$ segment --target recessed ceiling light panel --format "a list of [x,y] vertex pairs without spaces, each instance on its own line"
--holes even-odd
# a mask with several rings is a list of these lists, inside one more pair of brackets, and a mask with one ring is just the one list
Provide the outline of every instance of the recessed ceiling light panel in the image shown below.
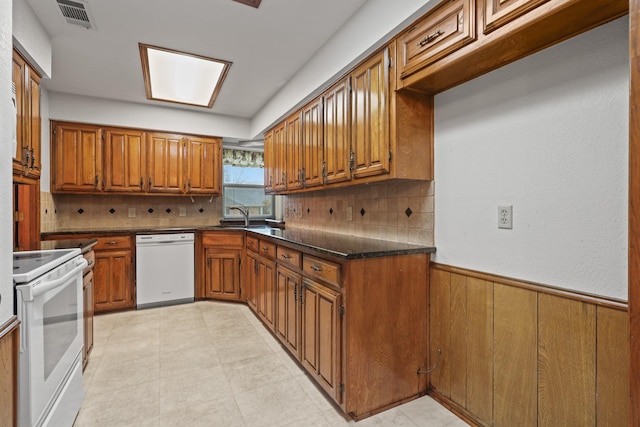
[[231,64],[230,62],[144,44],[140,43],[139,46],[147,99],[200,106],[211,108],[217,96]]

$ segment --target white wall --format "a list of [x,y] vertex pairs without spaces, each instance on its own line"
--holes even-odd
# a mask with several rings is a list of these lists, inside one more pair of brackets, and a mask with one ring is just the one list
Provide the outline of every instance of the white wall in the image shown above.
[[[627,295],[628,145],[628,108],[629,76],[628,49],[628,16],[435,96],[435,238],[437,262],[625,300]],[[498,230],[497,225],[497,205],[513,204],[513,230]]]
[[368,0],[334,35],[253,118],[251,126],[251,134],[258,135],[311,95],[319,93],[334,76],[339,76],[366,56],[385,43],[396,34],[436,5],[439,0],[404,0],[400,1],[378,0]]
[[12,253],[13,249],[12,240],[12,163],[13,153],[12,134],[14,110],[11,103],[12,37],[12,0],[0,0],[0,203],[1,207],[0,212],[0,260],[0,326],[13,314]]
[[15,45],[43,77],[51,77],[52,63],[52,48],[50,38],[26,0],[13,0],[13,34]]

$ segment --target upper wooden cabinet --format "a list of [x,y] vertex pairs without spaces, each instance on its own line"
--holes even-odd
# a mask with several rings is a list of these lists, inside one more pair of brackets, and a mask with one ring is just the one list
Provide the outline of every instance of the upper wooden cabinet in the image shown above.
[[52,174],[52,192],[86,192],[93,193],[102,191],[104,184],[102,166],[102,130],[97,126],[72,123],[57,122],[51,124],[52,136],[51,140],[52,146],[51,154]]
[[221,173],[222,157],[222,138],[187,137],[185,143],[186,191],[191,194],[204,194],[208,195],[217,194],[222,194],[222,178]]
[[275,192],[281,192],[286,189],[287,179],[286,181],[287,155],[286,122],[282,122],[273,129],[273,153],[269,157],[273,163],[268,167],[272,170],[273,180],[272,190]]
[[13,55],[12,82],[15,86],[16,130],[16,143],[13,161],[13,171],[15,175],[36,179],[40,178],[41,162],[41,124],[40,101],[40,77],[37,73],[19,53],[14,48]]
[[116,193],[121,194],[220,195],[222,191],[222,169],[221,138],[152,132],[136,129],[104,127],[74,123],[52,122],[52,154],[51,161],[52,177],[52,191],[59,193]]
[[[265,169],[277,170],[279,152],[277,147],[283,135],[286,143],[287,184],[271,188],[271,192],[282,193],[305,190],[319,186],[341,186],[393,179],[414,180],[432,180],[433,120],[433,101],[431,96],[419,93],[396,93],[395,43],[392,43],[369,57],[342,79],[320,96],[269,131],[265,138],[268,142],[265,149],[272,151],[265,156]],[[299,117],[303,118],[300,138]],[[300,160],[299,146],[303,146]],[[296,168],[300,164],[304,165],[302,169]]]
[[133,192],[140,192],[144,190],[145,179],[146,175],[145,158],[145,132],[134,130],[108,128],[104,130],[105,135],[104,152],[104,191]]
[[388,173],[391,154],[389,143],[389,49],[384,49],[383,51],[371,57],[351,72],[351,148],[350,159],[352,171],[354,178],[359,178]]
[[548,0],[486,0],[485,7],[484,28],[484,32],[488,33],[516,18],[528,12]]
[[[416,68],[424,66],[434,62],[476,39],[476,24],[475,8],[476,0],[450,0],[443,2],[401,36],[398,40],[398,70],[402,78],[412,73]],[[502,0],[487,0],[488,3],[506,3]]]
[[324,107],[323,116],[323,134],[324,148],[323,157],[324,183],[328,184],[349,181],[351,177],[350,160],[351,110],[350,95],[350,80],[347,76],[324,93],[323,98]]
[[264,185],[265,193],[269,194],[273,192],[274,166],[274,150],[273,129],[264,134]]

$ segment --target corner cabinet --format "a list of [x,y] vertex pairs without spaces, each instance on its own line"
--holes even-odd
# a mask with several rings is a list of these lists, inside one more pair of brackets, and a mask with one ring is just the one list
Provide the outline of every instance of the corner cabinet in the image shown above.
[[41,169],[41,123],[40,100],[40,76],[14,48],[13,53],[12,83],[15,87],[16,128],[15,133],[16,140],[13,161],[13,173],[18,176],[22,176],[28,179],[39,179]]
[[244,245],[244,231],[218,231],[208,232],[201,232],[198,253],[200,262],[196,293],[198,298],[237,301],[242,301],[245,297],[241,287],[241,268]]
[[222,194],[222,138],[157,132],[140,129],[118,128],[52,121],[52,148],[51,166],[52,174],[52,192],[59,193],[127,194],[142,195],[197,195],[218,196]]
[[[425,394],[428,386],[428,374],[417,372],[428,368],[428,276],[429,254],[393,255],[359,259],[346,259],[318,253],[305,246],[249,232],[246,239],[247,273],[246,280],[256,288],[255,304],[249,298],[249,306],[294,358],[329,396],[351,417],[358,420]],[[270,285],[275,279],[275,289]]]

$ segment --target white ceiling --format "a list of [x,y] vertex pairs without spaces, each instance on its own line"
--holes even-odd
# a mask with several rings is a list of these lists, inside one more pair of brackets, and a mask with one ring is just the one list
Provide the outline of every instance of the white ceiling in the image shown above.
[[[151,104],[247,118],[252,118],[268,101],[309,59],[367,0],[264,0],[258,9],[228,0],[87,0],[95,28],[87,30],[79,26],[66,23],[55,0],[27,0],[52,39],[52,78],[42,83],[48,90],[131,102]],[[146,100],[138,47],[139,42],[229,61],[233,63],[220,93],[212,109],[163,103]]]

